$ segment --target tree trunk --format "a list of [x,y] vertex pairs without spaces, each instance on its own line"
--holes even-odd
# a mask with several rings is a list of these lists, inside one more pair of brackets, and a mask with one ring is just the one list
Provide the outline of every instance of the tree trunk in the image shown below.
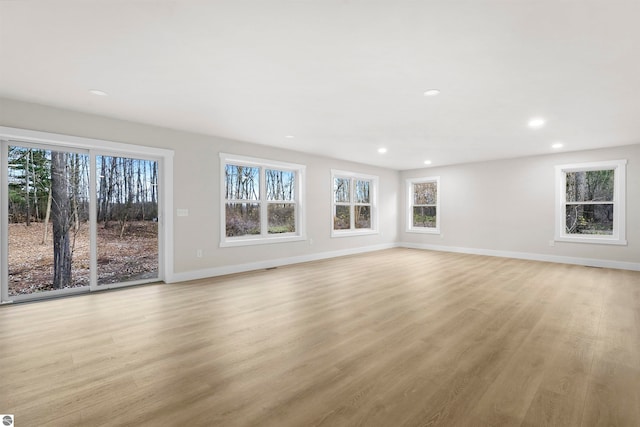
[[71,186],[72,196],[71,201],[73,216],[73,225],[76,235],[79,230],[79,224],[80,220],[79,213],[78,201],[79,195],[79,190],[80,174],[79,170],[80,154],[71,154]]
[[51,172],[52,204],[51,210],[53,227],[54,259],[54,267],[53,288],[60,289],[71,285],[71,272],[72,254],[70,250],[69,232],[71,219],[71,210],[69,196],[67,191],[68,187],[66,168],[65,154],[60,152],[52,152]]
[[[112,200],[114,189],[115,177],[117,165],[117,158],[113,157],[110,157],[110,167],[108,175],[106,191],[106,196],[104,200],[104,227],[106,230],[109,226],[109,221],[111,217],[110,206]],[[108,157],[104,157],[103,160]]]
[[50,217],[52,202],[52,190],[50,187],[49,191],[47,205],[44,223],[43,237],[42,242],[43,245],[46,244],[47,236],[48,232],[48,228]]
[[152,181],[151,188],[151,200],[153,205],[155,205],[157,201],[157,190],[158,178],[157,163],[153,161],[152,168],[151,177]]
[[25,173],[26,193],[25,197],[26,205],[26,226],[30,226],[30,218],[31,214],[30,209],[30,168],[31,170],[30,161],[30,156],[31,150],[29,149],[25,156],[26,165],[25,166]]
[[35,220],[38,221],[40,220],[40,216],[38,198],[38,182],[36,174],[36,164],[34,160],[34,155],[33,150],[30,150],[31,163],[32,171],[33,186],[34,198],[34,212]]
[[101,162],[100,179],[98,197],[98,205],[99,211],[97,216],[99,221],[101,220],[106,223],[107,199],[107,174],[106,157],[100,156]]

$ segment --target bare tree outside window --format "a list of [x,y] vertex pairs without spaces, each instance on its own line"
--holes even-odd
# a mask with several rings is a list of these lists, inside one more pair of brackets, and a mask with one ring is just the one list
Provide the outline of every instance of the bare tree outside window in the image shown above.
[[360,232],[364,230],[373,231],[373,203],[372,192],[375,184],[373,184],[375,177],[368,178],[354,174],[344,172],[345,176],[340,176],[336,173],[333,177],[333,231],[341,231],[341,235],[346,235],[342,232],[350,230]]
[[90,175],[94,174],[96,187],[98,284],[117,283],[133,280],[158,277],[158,218],[157,193],[158,166],[156,161],[121,157],[96,156],[96,171],[90,171],[90,157],[88,153],[8,145],[8,251],[9,295],[13,296],[89,286],[91,264],[90,253]]
[[51,152],[51,185],[52,199],[51,212],[53,231],[53,253],[54,257],[53,270],[53,289],[59,289],[71,286],[72,282],[72,273],[71,269],[72,257],[69,232],[71,228],[71,209],[70,200],[68,192],[69,184],[67,177],[68,172],[66,158],[67,154],[60,152]]
[[224,165],[225,171],[225,237],[259,236],[263,235],[263,227],[266,223],[266,235],[279,235],[297,232],[297,171],[228,163]]
[[371,228],[371,211],[370,188],[370,181],[366,180],[357,180],[356,178],[354,189],[354,203],[355,221],[354,225],[356,229],[367,229]]
[[268,234],[292,233],[296,231],[295,198],[295,185],[296,179],[295,172],[271,169],[265,169],[268,210],[267,212],[268,222]]
[[614,186],[615,170],[594,170],[592,171],[578,171],[566,173],[566,233],[573,234],[613,235],[614,203]]
[[435,228],[437,223],[437,182],[422,182],[413,184],[413,227]]
[[102,223],[97,227],[98,247],[98,269],[97,273],[98,285],[104,285],[158,277],[158,203],[157,199],[158,189],[158,162],[153,160],[112,156],[96,156],[98,221]]
[[439,192],[440,178],[436,177],[427,177],[411,178],[406,181],[407,195],[407,224],[407,232],[413,232],[435,234],[440,234],[440,196]]
[[260,168],[229,164],[225,168],[225,191],[226,207],[225,211],[226,227],[226,236],[230,237],[261,234],[261,229],[260,210],[261,206],[260,193]]
[[626,168],[627,160],[621,159],[572,164],[556,165],[555,170],[556,198],[555,211],[555,234],[554,239],[558,241],[595,244],[626,245]]

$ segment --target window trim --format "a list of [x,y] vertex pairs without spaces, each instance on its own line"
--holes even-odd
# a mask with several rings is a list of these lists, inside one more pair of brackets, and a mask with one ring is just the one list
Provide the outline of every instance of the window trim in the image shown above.
[[[626,236],[626,208],[625,204],[626,194],[626,169],[627,159],[582,163],[559,165],[555,166],[555,178],[556,194],[555,215],[556,223],[554,240],[560,242],[588,243],[616,245],[627,245]],[[613,229],[613,235],[579,235],[566,233],[566,172],[593,171],[595,170],[614,170],[614,187],[613,204],[614,208]]]
[[[305,213],[305,179],[306,165],[297,164],[220,152],[220,193],[219,197],[220,205],[220,247],[230,247],[290,242],[306,240]],[[255,202],[260,203],[261,234],[230,237],[226,237],[226,185],[225,172],[227,164],[233,164],[252,167],[258,167],[260,171],[260,200]],[[267,215],[268,203],[278,203],[278,201],[266,201],[266,184],[264,174],[265,169],[273,169],[296,172],[295,190],[296,194],[295,198],[296,212],[295,216],[296,226],[296,232],[273,235],[268,235]]]
[[[331,237],[344,237],[366,235],[372,235],[379,234],[378,219],[378,208],[377,204],[378,196],[379,177],[378,176],[340,170],[331,169],[330,194],[331,201],[330,205],[331,209],[330,222]],[[350,181],[350,201],[348,205],[351,210],[351,225],[353,225],[355,220],[353,213],[353,209],[357,204],[354,197],[354,181],[359,179],[370,181],[371,185],[370,192],[370,203],[365,205],[371,205],[371,227],[363,229],[349,228],[351,229],[337,230],[334,229],[334,219],[336,203],[335,201],[334,186],[335,178],[348,178]],[[337,205],[346,205],[346,203],[340,203]]]
[[[434,176],[432,177],[424,177],[410,178],[406,179],[406,232],[413,233],[434,234],[438,235],[441,234],[440,224],[441,218],[441,199],[440,176]],[[435,182],[437,187],[436,214],[436,227],[417,227],[413,226],[413,205],[414,195],[413,186],[417,183],[431,183]]]

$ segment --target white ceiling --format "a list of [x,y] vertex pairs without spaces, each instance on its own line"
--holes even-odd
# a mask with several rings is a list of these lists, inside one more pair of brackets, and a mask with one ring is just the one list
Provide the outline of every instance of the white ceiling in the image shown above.
[[[0,0],[0,96],[200,133],[281,147],[397,169],[420,168],[426,158],[439,165],[549,153],[552,142],[564,141],[564,151],[640,143],[640,0],[501,0],[363,1],[351,0],[230,0],[226,1],[182,0]],[[530,130],[526,122],[536,115],[548,119],[545,128]],[[442,90],[438,97],[425,97],[422,92],[433,87]],[[90,88],[108,92],[107,98],[90,94]],[[376,152],[379,147],[389,148],[384,156]]]

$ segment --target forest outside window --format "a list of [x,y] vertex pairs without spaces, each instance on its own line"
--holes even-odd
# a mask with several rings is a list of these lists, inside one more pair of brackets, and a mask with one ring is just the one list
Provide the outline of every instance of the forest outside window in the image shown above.
[[332,170],[332,237],[360,235],[377,233],[377,210],[376,203],[377,195],[378,177],[342,171]]
[[407,207],[406,232],[412,232],[440,234],[440,200],[439,177],[423,177],[421,178],[408,179],[406,183],[407,193]]
[[304,239],[303,209],[302,200],[303,176],[305,167],[301,165],[226,154],[221,154],[222,185],[221,240],[220,246],[230,246],[280,242]]
[[610,161],[556,166],[556,240],[560,241],[625,245],[625,190],[626,160]]

